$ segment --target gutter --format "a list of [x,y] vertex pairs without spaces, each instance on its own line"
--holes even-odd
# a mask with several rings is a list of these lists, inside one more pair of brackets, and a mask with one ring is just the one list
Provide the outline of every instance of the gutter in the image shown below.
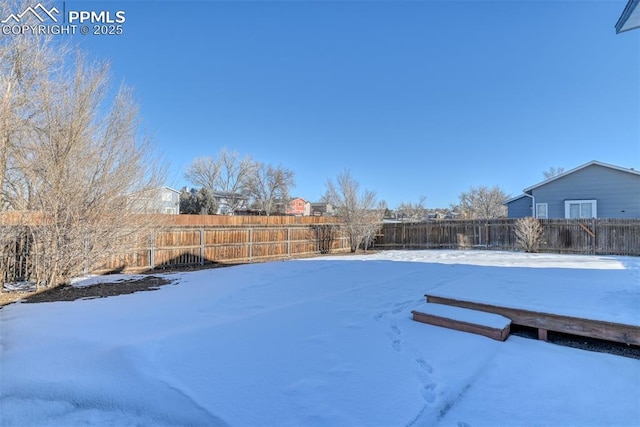
[[532,216],[533,218],[537,218],[537,211],[535,201],[535,197],[526,193],[522,193],[526,196],[532,199]]

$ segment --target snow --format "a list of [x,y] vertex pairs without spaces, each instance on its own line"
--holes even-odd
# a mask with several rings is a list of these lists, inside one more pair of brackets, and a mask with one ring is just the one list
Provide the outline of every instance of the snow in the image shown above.
[[153,291],[100,299],[34,304],[17,303],[0,309],[0,426],[150,425],[257,426],[502,426],[528,425],[640,426],[640,360],[557,346],[551,343],[511,336],[506,342],[411,321],[411,311],[425,307],[424,294],[434,292],[496,300],[516,306],[593,316],[637,324],[640,304],[640,258],[509,253],[484,251],[391,251],[368,255],[330,257],[246,265],[165,275],[176,283]]
[[430,303],[420,307],[419,312],[444,318],[488,327],[498,329],[503,329],[511,324],[511,320],[501,315],[474,310],[451,306],[440,304]]

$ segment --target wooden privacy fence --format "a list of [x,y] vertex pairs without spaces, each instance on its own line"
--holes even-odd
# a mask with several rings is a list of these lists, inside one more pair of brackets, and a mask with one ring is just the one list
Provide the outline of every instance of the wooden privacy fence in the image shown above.
[[296,224],[267,226],[255,225],[233,226],[175,226],[151,232],[144,247],[135,248],[125,254],[117,254],[91,269],[96,273],[101,273],[126,270],[146,270],[221,263],[236,263],[285,258],[316,254],[345,251],[349,251],[349,241],[338,224],[324,224],[294,225]]
[[[490,220],[449,220],[413,223],[384,223],[374,243],[375,249],[426,249],[430,248],[519,250],[514,232],[517,219],[492,219]],[[540,219],[543,231],[540,248],[541,252],[587,254],[640,255],[640,219]]]
[[[98,261],[85,259],[81,268],[85,274],[127,271],[142,271],[160,268],[171,268],[219,263],[238,263],[349,251],[349,241],[341,226],[335,218],[313,217],[238,217],[181,215],[163,218],[163,226],[131,236],[126,250],[106,255]],[[25,216],[0,216],[0,283],[33,280],[35,271],[41,264],[37,249],[37,225],[42,219],[27,215],[29,221],[24,221]],[[35,225],[35,229],[30,229],[21,222]]]

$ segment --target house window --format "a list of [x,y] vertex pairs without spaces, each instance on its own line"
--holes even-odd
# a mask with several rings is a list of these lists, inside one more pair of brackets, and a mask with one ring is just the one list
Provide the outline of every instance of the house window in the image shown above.
[[596,200],[566,200],[565,203],[565,218],[597,218],[597,204]]
[[543,219],[547,219],[548,217],[548,204],[546,203],[536,203],[536,213],[535,217],[538,218]]
[[162,201],[172,201],[172,194],[168,192],[164,192],[163,194],[162,192]]

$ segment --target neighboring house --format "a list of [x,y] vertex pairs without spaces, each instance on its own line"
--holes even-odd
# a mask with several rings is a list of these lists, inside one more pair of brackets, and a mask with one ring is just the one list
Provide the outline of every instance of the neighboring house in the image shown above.
[[131,195],[130,200],[133,206],[141,213],[158,213],[175,215],[179,214],[180,196],[180,192],[167,186],[163,186]]
[[216,201],[218,206],[217,215],[233,215],[235,211],[246,211],[248,208],[249,197],[238,193],[215,191],[212,195]]
[[180,196],[180,192],[172,188],[164,186],[159,189],[159,201],[157,205],[159,212],[167,214],[179,215]]
[[286,206],[285,210],[285,214],[288,215],[303,216],[305,213],[305,207],[306,201],[302,198],[298,197],[289,201]]
[[509,219],[532,216],[540,219],[547,218],[640,218],[640,172],[630,169],[595,161],[590,162],[523,190],[523,194],[506,201]]
[[640,7],[638,7],[640,0],[629,0],[627,4],[615,26],[616,30],[616,33],[619,33],[635,29],[640,27]]
[[304,216],[333,216],[333,206],[328,203],[314,203],[306,202],[305,207],[305,211]]

